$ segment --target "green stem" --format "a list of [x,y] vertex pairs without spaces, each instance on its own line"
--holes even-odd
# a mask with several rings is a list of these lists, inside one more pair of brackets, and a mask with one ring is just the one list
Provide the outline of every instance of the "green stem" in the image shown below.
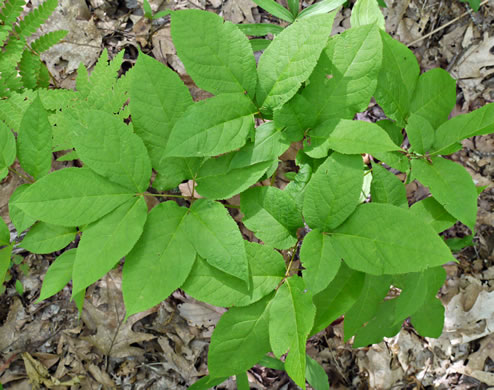
[[15,170],[14,168],[10,167],[7,169],[14,174],[18,176],[31,183],[34,183],[34,180],[23,174]]

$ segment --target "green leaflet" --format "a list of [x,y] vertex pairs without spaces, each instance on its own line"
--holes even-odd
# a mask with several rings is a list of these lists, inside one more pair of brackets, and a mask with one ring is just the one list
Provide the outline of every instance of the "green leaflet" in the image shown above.
[[443,206],[436,200],[432,197],[429,197],[413,204],[410,209],[413,214],[421,218],[429,225],[438,233],[440,233],[454,225],[456,223],[457,219],[447,212]]
[[363,286],[360,295],[352,307],[345,313],[344,328],[344,339],[346,343],[357,331],[362,325],[373,318],[378,309],[379,304],[387,294],[389,290],[391,282],[391,277],[388,275],[382,275],[378,276],[366,274]]
[[[193,102],[192,98],[187,88],[180,79],[178,75],[166,66],[149,56],[140,53],[131,76],[130,91],[130,108],[132,116],[132,121],[136,134],[141,137],[148,150],[154,168],[157,169],[172,129],[176,122]],[[166,88],[156,88],[156,84],[166,86]]]
[[398,177],[388,170],[380,165],[372,162],[372,173],[371,194],[372,202],[382,203],[386,203],[401,207],[408,208],[408,204],[406,190],[405,186]]
[[426,305],[422,306],[422,308],[412,315],[411,320],[414,327],[421,336],[425,337],[438,338],[442,333],[444,322],[444,315],[445,309],[440,300],[436,299],[431,301]]
[[122,288],[127,317],[135,313],[147,310],[165,299],[175,290],[181,286],[189,274],[195,261],[196,253],[194,248],[189,242],[183,229],[187,209],[180,207],[175,203],[168,201],[155,206],[149,214],[141,237],[133,249],[126,257],[123,270]]
[[397,121],[400,126],[404,126],[409,113],[414,90],[420,73],[420,69],[417,61],[414,55],[406,46],[390,37],[387,33],[381,30],[380,32],[383,46],[383,56],[382,67],[378,77],[378,82],[375,94],[376,101],[381,106],[388,117]]
[[300,3],[299,5],[299,0],[287,0],[287,4],[290,11],[295,18],[298,15],[299,11]]
[[440,68],[435,68],[424,73],[419,77],[410,106],[410,112],[420,116],[428,121],[434,129],[439,127],[442,123],[446,121],[456,103],[456,81],[452,78],[448,72]]
[[329,390],[329,380],[327,375],[324,369],[317,361],[313,359],[307,354],[306,363],[306,374],[307,382],[311,385],[313,389],[320,390]]
[[313,296],[313,301],[316,308],[316,314],[313,327],[310,333],[311,336],[323,330],[342,315],[355,304],[361,293],[366,275],[364,273],[350,269],[343,261],[337,274],[325,290]]
[[317,230],[312,230],[309,234],[305,236],[300,251],[300,259],[304,268],[303,276],[309,290],[315,295],[325,289],[337,274],[341,264],[340,258],[331,245],[330,238]]
[[467,114],[459,115],[445,122],[437,129],[433,149],[438,154],[452,154],[444,152],[450,147],[463,139],[474,136],[488,134],[494,131],[494,104],[490,103],[477,110]]
[[194,103],[176,123],[170,135],[165,153],[167,157],[187,157],[212,156],[228,152],[243,146],[246,142],[248,134],[254,129],[253,115],[257,110],[249,98],[242,94],[224,94]]
[[11,196],[9,200],[9,214],[10,218],[18,233],[21,233],[36,222],[36,219],[29,216],[23,211],[19,208],[15,204],[17,200],[24,191],[29,188],[30,184],[23,184],[16,188],[14,192]]
[[25,112],[21,120],[17,142],[17,154],[22,167],[28,173],[32,176],[37,179],[49,173],[51,166],[52,155],[51,150],[51,136],[52,138],[51,126],[48,120],[48,114],[41,102],[38,95]]
[[363,181],[363,165],[361,156],[357,155],[344,155],[337,153],[333,153],[318,169],[309,182],[305,191],[303,206],[303,213],[306,223],[313,229],[319,229],[323,231],[330,231],[338,226],[350,216],[360,202],[360,197]]
[[244,241],[236,223],[230,216],[225,207],[219,203],[210,200],[200,199],[193,203],[189,210],[185,223],[185,228],[188,234],[188,238],[200,256],[206,259],[207,262],[220,270],[247,282],[249,278],[248,262],[244,246]]
[[29,231],[20,244],[21,247],[33,253],[42,254],[51,253],[65,248],[68,244],[74,240],[77,233],[77,229],[70,227],[59,226],[41,222],[37,222]]
[[376,124],[357,120],[347,120],[343,119],[338,124],[334,130],[329,135],[327,143],[330,148],[340,153],[347,154],[358,154],[367,153],[372,154],[384,152],[397,151],[402,150],[389,137],[386,131]]
[[77,249],[74,248],[66,251],[56,258],[56,260],[51,264],[46,273],[43,282],[38,302],[46,299],[54,295],[63,289],[72,278],[73,265],[75,261]]
[[189,385],[188,390],[208,390],[222,383],[228,379],[228,377],[218,378],[214,378],[208,375],[203,377],[190,386]]
[[384,17],[382,13],[376,0],[358,0],[355,4],[352,9],[351,18],[351,22],[352,28],[364,25],[374,24],[378,26],[380,29],[385,30],[385,22]]
[[188,73],[199,87],[216,95],[223,93],[247,93],[250,98],[254,97],[257,82],[256,71],[256,63],[247,37],[232,23],[223,21],[221,17],[214,13],[197,10],[183,10],[173,12],[171,22],[171,34],[178,54],[185,66]]
[[326,120],[339,118],[352,119],[356,113],[366,109],[377,85],[377,75],[381,67],[382,53],[381,39],[377,28],[369,25],[345,31],[340,35],[331,37],[327,47],[322,53],[318,63],[309,79],[309,84],[289,102],[279,110],[275,112],[275,121],[280,126],[286,126],[293,141],[301,140],[304,130],[312,128]]
[[270,294],[261,300],[248,306],[242,307],[234,307],[222,315],[211,337],[211,342],[208,355],[208,368],[211,376],[218,377],[228,376],[248,370],[254,365],[267,353],[271,350],[269,339],[269,317],[270,303],[274,294]]
[[37,53],[41,53],[47,50],[51,47],[56,44],[61,40],[68,34],[68,30],[55,30],[57,31],[52,31],[45,34],[41,36],[31,43],[31,49]]
[[391,167],[401,172],[408,172],[410,168],[410,164],[409,160],[405,154],[401,152],[384,152],[380,153],[376,153],[372,156],[385,163]]
[[285,353],[289,351],[285,361],[285,368],[287,372],[297,385],[305,389],[306,353],[306,342],[314,320],[316,309],[312,301],[312,294],[306,288],[304,280],[298,276],[294,276],[285,280],[278,290],[271,304],[269,315],[269,338],[271,347],[273,352],[278,358]]
[[64,226],[80,226],[97,220],[134,196],[133,192],[119,185],[110,182],[86,168],[66,168],[54,172],[42,178],[24,190],[16,201],[15,206],[31,217],[52,224]]
[[196,189],[199,194],[210,199],[228,199],[243,191],[258,181],[275,160],[269,160],[235,168],[234,159],[240,151],[230,153],[216,158],[210,159],[203,164],[200,169],[196,178],[197,185]]
[[403,142],[404,138],[402,131],[402,128],[399,126],[394,122],[390,120],[381,120],[376,122],[376,124],[380,126],[382,129],[386,131],[391,139],[396,145],[401,146]]
[[16,145],[15,138],[13,134],[9,128],[0,120],[0,169],[8,168],[12,165],[15,160],[16,156]]
[[236,24],[236,27],[246,35],[251,36],[264,36],[270,34],[276,35],[285,29],[281,26],[276,24],[264,23],[248,24],[250,23],[243,23],[241,24]]
[[143,192],[148,188],[151,176],[151,163],[145,147],[141,139],[132,132],[132,128],[128,126],[111,114],[102,111],[90,110],[83,115],[83,122],[79,122],[72,132],[72,140],[79,158],[90,168],[97,173],[107,178],[113,182],[135,191]]
[[10,243],[10,232],[8,227],[3,218],[0,218],[0,246],[7,245],[11,244]]
[[296,93],[300,86],[310,75],[316,65],[322,50],[326,46],[327,40],[331,31],[335,13],[319,15],[298,21],[289,26],[278,35],[264,52],[259,61],[258,68],[258,74],[259,80],[257,86],[256,99],[262,110],[272,111],[280,107],[289,100]]
[[420,154],[424,154],[430,150],[434,141],[434,129],[430,122],[425,118],[419,115],[412,113],[408,119],[406,130],[411,146],[411,150],[412,150]]
[[123,257],[131,250],[141,235],[147,216],[147,208],[146,203],[142,197],[129,200],[99,220],[88,225],[84,230],[78,247],[72,275],[73,285],[73,296],[82,291],[107,273]]
[[282,133],[275,127],[273,122],[268,122],[256,128],[255,141],[248,143],[238,151],[232,152],[225,155],[207,160],[201,167],[196,177],[197,187],[197,192],[203,196],[212,199],[226,199],[244,191],[246,189],[257,182],[270,167],[276,162],[278,158],[290,146],[282,137]]
[[331,242],[338,253],[351,268],[374,275],[416,272],[455,260],[449,249],[432,228],[425,225],[422,219],[415,216],[407,210],[387,204],[368,203],[358,206],[355,212],[340,226],[331,235]]
[[257,237],[267,244],[279,249],[287,249],[293,246],[297,243],[297,229],[303,226],[303,219],[293,199],[286,193],[278,188],[262,186],[264,187],[254,187],[242,193],[240,201],[241,210],[244,215],[243,222],[246,227],[255,233]]
[[[435,267],[424,272],[401,275],[393,284],[397,283],[402,290],[400,294],[396,299],[382,301],[375,311],[374,317],[368,322],[364,328],[360,328],[357,332],[353,346],[358,347],[380,342],[383,337],[392,337],[399,331],[404,320],[408,317],[418,312],[423,312],[423,308],[432,308],[431,312],[437,309],[436,302],[441,306],[443,305],[435,297],[437,292],[444,282],[446,274],[442,267]],[[430,318],[427,322],[430,324],[427,330],[437,328],[435,319]],[[443,315],[440,313],[434,313],[436,317],[438,316],[441,320],[438,337],[442,331]]]
[[436,200],[452,215],[473,230],[475,226],[477,211],[477,193],[475,185],[469,173],[460,165],[452,161],[439,157],[431,157],[431,163],[422,159],[415,159],[411,161],[412,169],[412,175],[424,185],[428,187]]
[[313,4],[301,11],[297,18],[299,20],[307,17],[325,13],[330,12],[336,9],[341,5],[345,3],[345,0],[322,0]]
[[0,287],[2,286],[5,280],[5,277],[10,265],[10,261],[13,247],[10,245],[0,249]]
[[285,264],[282,256],[276,251],[271,248],[255,243],[245,242],[246,251],[249,262],[251,281],[251,290],[249,290],[245,284],[239,282],[237,278],[229,275],[211,266],[203,259],[198,257],[190,273],[188,278],[182,287],[187,293],[195,298],[214,305],[227,307],[234,306],[245,306],[255,302],[273,291],[285,275]]

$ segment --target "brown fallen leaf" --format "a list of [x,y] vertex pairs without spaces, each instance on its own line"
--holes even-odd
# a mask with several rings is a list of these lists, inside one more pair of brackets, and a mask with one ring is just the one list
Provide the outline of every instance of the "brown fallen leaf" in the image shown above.
[[50,375],[48,370],[43,364],[32,357],[29,353],[25,352],[22,355],[28,377],[33,389],[35,390],[40,389],[42,385],[47,388],[52,388],[58,386],[72,386],[80,383],[81,377],[76,376],[70,380],[62,382]]

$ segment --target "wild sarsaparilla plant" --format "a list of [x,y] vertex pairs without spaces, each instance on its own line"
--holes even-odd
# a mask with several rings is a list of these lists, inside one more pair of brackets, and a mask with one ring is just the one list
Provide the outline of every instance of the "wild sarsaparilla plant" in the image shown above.
[[[323,369],[306,354],[306,340],[344,314],[345,340],[354,336],[354,346],[365,346],[396,334],[407,317],[422,336],[438,337],[442,332],[444,308],[435,296],[445,279],[444,264],[455,259],[439,234],[459,220],[473,230],[475,226],[477,189],[466,169],[444,157],[461,148],[462,139],[491,132],[494,127],[494,105],[490,104],[474,112],[447,120],[456,100],[455,81],[441,68],[422,73],[412,52],[384,31],[384,20],[375,0],[357,0],[351,18],[352,28],[339,35],[330,36],[333,20],[341,1],[323,1],[300,13],[297,1],[288,1],[289,8],[281,12],[278,3],[257,0],[292,23],[284,29],[252,25],[240,28],[211,13],[195,10],[171,12],[171,33],[177,52],[195,83],[215,96],[195,103],[186,87],[174,71],[143,53],[126,76],[116,79],[122,56],[108,63],[106,52],[89,78],[84,66],[79,69],[76,91],[71,91],[57,110],[46,109],[41,95],[30,104],[21,120],[37,131],[17,140],[18,150],[31,157],[19,161],[36,182],[19,188],[10,201],[11,220],[20,232],[32,226],[20,245],[35,253],[50,253],[64,248],[80,234],[78,247],[64,252],[52,264],[45,277],[40,299],[46,299],[72,280],[72,295],[81,306],[86,288],[110,270],[124,257],[122,289],[128,316],[153,307],[179,288],[198,300],[229,308],[219,321],[212,336],[208,357],[209,375],[192,386],[206,389],[236,374],[240,388],[247,388],[245,372],[257,363],[284,369],[304,389],[306,379],[317,388],[328,388]],[[280,173],[279,158],[293,143],[304,141],[295,159],[296,172],[283,173],[292,180],[283,190],[272,185]],[[354,120],[355,114],[365,110],[373,96],[389,118],[375,123]],[[84,166],[50,172],[52,150],[72,150],[64,159],[79,159]],[[409,206],[404,185],[414,179],[429,187],[432,196]],[[262,242],[248,242],[228,209],[235,206],[223,201],[239,194],[243,225]],[[265,49],[257,65],[253,52],[260,44],[252,44],[244,33],[260,36],[274,32],[274,40],[261,43]],[[191,180],[199,197],[178,195],[174,189],[185,180]],[[163,201],[149,211],[144,198],[156,195]],[[391,285],[402,290],[396,298],[385,300]],[[1,155],[15,154],[15,143],[7,142]],[[389,169],[405,173],[405,183]],[[371,164],[365,164],[362,155],[370,156]]]

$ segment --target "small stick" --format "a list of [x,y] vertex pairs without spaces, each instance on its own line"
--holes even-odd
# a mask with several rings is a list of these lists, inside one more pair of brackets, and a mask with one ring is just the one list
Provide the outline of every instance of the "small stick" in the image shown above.
[[[447,27],[467,15],[469,15],[468,11],[464,12],[464,13],[450,21],[439,27],[419,38],[407,44],[407,47],[413,46],[415,44],[431,36]],[[483,6],[489,2],[489,0],[484,0],[480,5],[479,7]]]

